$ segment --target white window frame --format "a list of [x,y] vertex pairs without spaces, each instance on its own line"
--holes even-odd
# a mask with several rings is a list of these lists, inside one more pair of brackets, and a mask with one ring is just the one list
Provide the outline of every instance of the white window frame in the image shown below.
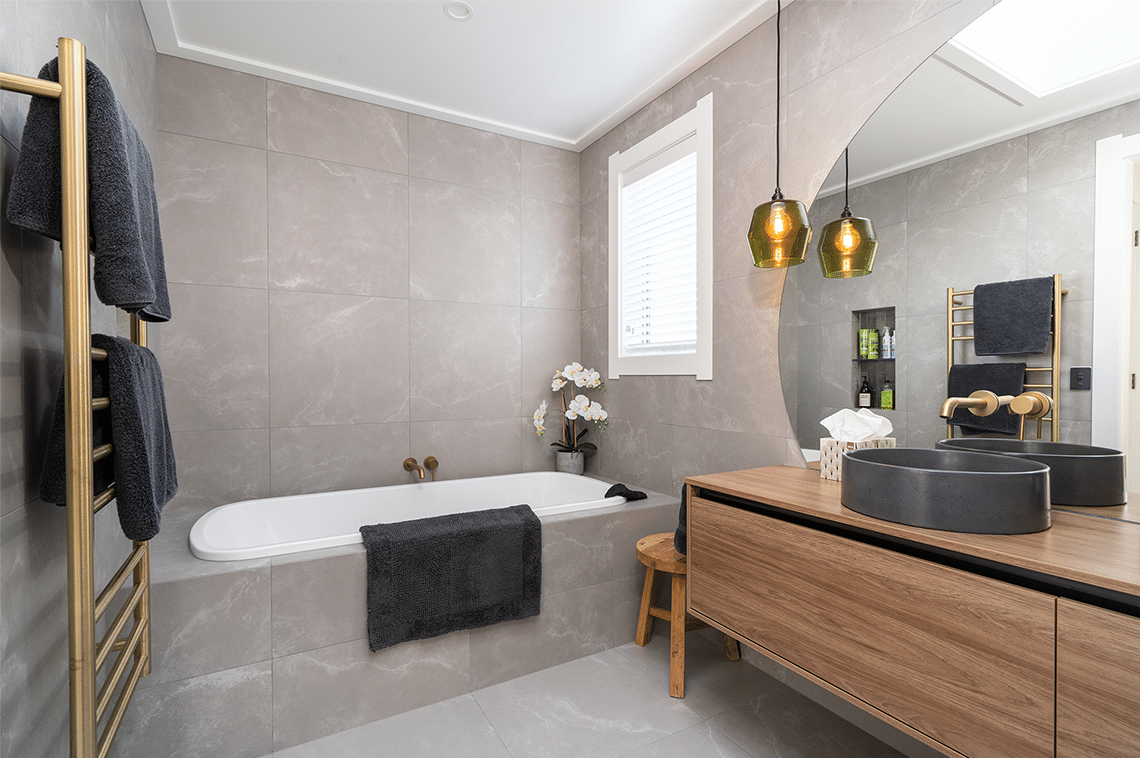
[[[711,93],[699,100],[695,108],[627,150],[612,154],[609,159],[609,303],[608,378],[617,379],[624,375],[693,375],[699,380],[712,380],[712,306],[713,268],[712,263],[713,97]],[[697,200],[696,223],[697,274],[697,347],[695,353],[650,356],[624,354],[621,337],[621,218],[620,205],[622,188],[652,171],[645,170],[654,160],[688,140],[693,141],[697,158]]]

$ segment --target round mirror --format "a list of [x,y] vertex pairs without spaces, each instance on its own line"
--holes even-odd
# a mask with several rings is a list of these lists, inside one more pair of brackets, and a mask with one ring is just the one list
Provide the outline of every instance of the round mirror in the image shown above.
[[[846,208],[873,223],[879,242],[871,274],[848,279],[824,279],[813,242],[806,264],[788,270],[781,310],[781,376],[789,415],[805,454],[818,453],[822,419],[843,408],[856,408],[864,376],[871,388],[873,411],[891,420],[898,446],[930,447],[948,434],[938,410],[947,396],[947,289],[968,290],[979,284],[1060,275],[1063,288],[1058,432],[1060,441],[1089,444],[1094,438],[1091,391],[1070,388],[1070,366],[1093,366],[1094,253],[1097,140],[1140,133],[1140,52],[1127,35],[1140,25],[1140,4],[1100,0],[1090,10],[1087,30],[1069,13],[1041,13],[1041,0],[1003,0],[926,61],[876,112],[849,146],[850,180],[845,199],[842,155],[808,212],[814,230],[840,218]],[[954,363],[1024,361],[1030,365],[1048,365],[1050,355],[978,358],[969,342],[954,349]],[[874,328],[881,347],[872,358],[859,354],[859,329]],[[1115,377],[1096,376],[1106,394]],[[1026,422],[1026,437],[1036,437],[1036,422]],[[1118,44],[1104,38],[1115,29],[1123,35]],[[889,380],[891,393],[884,408],[883,389]],[[1114,413],[1127,414],[1127,403],[1121,402]],[[1047,440],[1052,433],[1046,421],[1042,433]]]

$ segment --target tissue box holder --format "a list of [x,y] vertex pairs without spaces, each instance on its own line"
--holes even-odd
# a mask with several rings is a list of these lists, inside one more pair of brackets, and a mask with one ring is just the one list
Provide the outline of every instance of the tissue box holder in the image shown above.
[[842,456],[845,451],[865,448],[886,447],[896,447],[896,437],[880,437],[856,442],[842,441],[829,437],[825,437],[820,439],[820,474],[821,478],[836,480],[841,480],[842,465]]

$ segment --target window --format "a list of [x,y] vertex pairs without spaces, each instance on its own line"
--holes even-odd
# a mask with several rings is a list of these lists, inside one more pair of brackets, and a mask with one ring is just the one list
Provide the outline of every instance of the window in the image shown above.
[[609,160],[609,253],[609,376],[659,374],[694,375],[699,379],[712,379],[712,228],[712,94],[701,99],[693,110],[626,151],[613,154]]

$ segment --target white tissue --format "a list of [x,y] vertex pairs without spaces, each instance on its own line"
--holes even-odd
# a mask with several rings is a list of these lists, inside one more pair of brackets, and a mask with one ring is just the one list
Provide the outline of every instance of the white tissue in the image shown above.
[[893,430],[893,424],[886,418],[878,415],[866,409],[861,409],[857,412],[847,409],[843,409],[819,422],[828,430],[831,437],[837,440],[849,442],[858,442],[889,435]]

